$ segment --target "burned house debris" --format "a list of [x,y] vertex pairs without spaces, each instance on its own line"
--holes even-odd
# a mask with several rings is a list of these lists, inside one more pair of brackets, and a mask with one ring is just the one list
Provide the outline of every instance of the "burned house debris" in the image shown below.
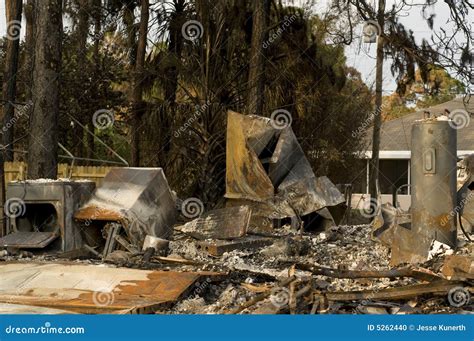
[[336,222],[330,211],[333,207],[345,203],[345,199],[336,187],[327,177],[316,177],[297,140],[291,126],[282,125],[268,118],[250,115],[244,115],[230,111],[228,114],[227,131],[226,176],[226,195],[229,205],[244,204],[251,205],[253,212],[250,229],[271,231],[274,223],[290,219],[293,225],[297,225],[304,221],[305,228],[338,224],[341,218],[340,214],[336,216]]
[[[340,220],[347,208],[345,198],[328,177],[316,177],[290,126],[283,127],[270,119],[229,112],[227,133],[226,203],[215,209],[189,216],[176,208],[178,201],[161,168],[114,168],[96,189],[93,182],[55,181],[31,181],[12,183],[7,188],[7,200],[18,198],[21,209],[8,216],[7,235],[1,239],[0,268],[0,311],[46,313],[266,314],[285,313],[324,314],[328,313],[393,314],[473,312],[474,248],[469,242],[471,227],[472,156],[461,162],[463,181],[456,186],[456,137],[447,121],[428,120],[415,124],[413,138],[413,206],[408,212],[389,204],[380,205],[372,222],[356,225],[343,225]],[[464,223],[464,232],[456,227],[458,215]]]

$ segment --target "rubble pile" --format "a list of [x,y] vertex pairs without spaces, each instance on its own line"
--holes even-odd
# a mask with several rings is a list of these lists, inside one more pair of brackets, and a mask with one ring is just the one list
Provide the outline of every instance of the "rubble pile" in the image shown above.
[[[371,227],[367,225],[345,225],[331,228],[321,233],[296,232],[288,226],[275,230],[271,245],[252,249],[233,250],[216,257],[199,248],[195,238],[177,232],[175,240],[170,242],[166,256],[153,256],[145,263],[143,251],[133,256],[130,252],[121,251],[128,256],[124,259],[104,261],[108,267],[200,273],[211,272],[221,274],[216,279],[207,278],[199,280],[187,289],[186,293],[174,302],[155,310],[156,314],[225,314],[236,313],[251,314],[300,313],[379,314],[438,313],[474,313],[474,306],[469,301],[457,308],[450,303],[449,290],[456,288],[471,291],[474,274],[471,267],[465,278],[456,278],[453,288],[443,267],[448,257],[456,256],[473,261],[473,247],[460,234],[459,249],[450,252],[438,253],[430,260],[418,266],[405,266],[393,268],[389,265],[389,249],[370,238]],[[50,263],[67,261],[50,254],[37,256],[27,252],[11,253],[4,251],[0,256],[0,262]],[[419,285],[428,287],[419,294],[415,290],[404,297],[404,293],[386,294],[386,290],[401,289]],[[101,259],[94,259],[74,256],[69,263],[90,265],[104,264]],[[438,282],[444,285],[444,292],[435,287],[431,292],[428,286]],[[406,276],[395,277],[397,269],[406,271]],[[345,293],[355,293],[355,297],[337,297]]]
[[[203,202],[196,198],[181,199],[170,189],[162,168],[118,168],[111,171],[96,189],[94,183],[76,183],[72,181],[16,183],[8,187],[7,203],[14,202],[4,230],[0,239],[0,271],[2,278],[0,289],[0,311],[77,313],[234,314],[372,314],[473,313],[474,254],[469,201],[474,185],[469,167],[458,194],[458,208],[450,212],[436,201],[445,200],[455,204],[454,189],[450,198],[431,198],[431,215],[440,213],[435,220],[413,218],[424,209],[406,212],[390,204],[375,205],[371,224],[350,225],[350,202],[327,177],[316,177],[290,127],[276,126],[270,119],[230,112],[228,126],[228,143],[225,205],[205,212]],[[456,216],[466,221],[457,230]],[[422,192],[418,192],[417,202],[423,204]]]

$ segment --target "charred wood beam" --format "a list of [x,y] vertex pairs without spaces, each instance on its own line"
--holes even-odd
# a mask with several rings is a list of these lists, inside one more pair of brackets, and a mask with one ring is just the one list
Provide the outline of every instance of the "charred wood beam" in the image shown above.
[[408,299],[426,294],[435,295],[446,295],[451,289],[462,286],[462,282],[456,282],[441,280],[432,283],[424,284],[420,284],[408,286],[393,288],[379,290],[355,291],[339,291],[327,293],[325,296],[330,301],[344,301],[367,300],[397,300]]
[[338,278],[358,279],[359,278],[389,278],[410,277],[425,281],[438,280],[442,278],[433,273],[407,268],[384,270],[365,270],[361,271],[351,270],[342,270],[316,266],[308,264],[298,263],[294,265],[298,269],[311,272],[314,275],[321,275],[329,277]]

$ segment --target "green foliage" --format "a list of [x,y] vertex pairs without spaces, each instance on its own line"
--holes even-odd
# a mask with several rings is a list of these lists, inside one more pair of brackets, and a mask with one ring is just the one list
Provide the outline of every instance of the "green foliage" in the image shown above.
[[[455,98],[456,94],[461,94],[465,92],[465,87],[460,81],[453,78],[444,70],[438,67],[430,66],[430,73],[425,75],[422,70],[418,69],[414,75],[413,82],[405,87],[405,92],[401,94],[399,92],[388,97],[384,98],[384,118],[388,120],[398,118],[422,108],[426,108],[449,101]],[[411,102],[415,104],[417,108],[411,107],[407,107],[406,102]]]
[[[144,78],[141,84],[144,88],[144,110],[139,128],[140,138],[141,166],[163,166],[171,186],[182,196],[196,195],[206,202],[216,203],[223,197],[225,186],[225,139],[227,110],[232,110],[244,113],[247,93],[248,67],[252,29],[252,2],[247,0],[217,0],[213,2],[174,0],[163,7],[153,0]],[[337,21],[337,17],[322,19],[298,8],[274,4],[271,8],[268,37],[262,52],[266,56],[264,115],[268,117],[277,109],[289,110],[293,119],[293,128],[318,175],[330,175],[334,182],[352,182],[356,151],[362,149],[364,129],[359,129],[372,111],[372,95],[356,70],[347,67],[343,46],[327,44],[326,28]],[[133,74],[135,27],[138,2],[113,0],[102,4],[100,36],[94,36],[93,17],[88,18],[89,28],[87,32],[79,32],[79,9],[75,1],[67,9],[70,25],[63,38],[63,63],[61,72],[59,141],[76,156],[112,160],[116,160],[115,156],[97,141],[92,144],[87,134],[77,122],[86,127],[122,156],[128,159],[130,148],[129,138],[131,105],[129,101]],[[190,20],[198,20],[203,26],[202,36],[195,41],[184,40],[181,30],[183,24]],[[114,113],[115,124],[107,129],[97,129],[92,124],[93,114],[99,110],[109,110]],[[19,79],[19,99],[24,99],[28,75],[22,74]],[[16,135],[27,132],[27,119],[22,130],[18,129]]]

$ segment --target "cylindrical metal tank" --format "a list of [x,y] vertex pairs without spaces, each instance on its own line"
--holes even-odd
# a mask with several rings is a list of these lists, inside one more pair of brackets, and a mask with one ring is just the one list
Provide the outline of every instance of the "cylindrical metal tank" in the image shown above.
[[425,245],[427,238],[441,242],[456,247],[456,190],[457,168],[457,132],[448,121],[430,119],[415,122],[412,127],[411,166],[411,194],[412,202],[411,206],[413,238],[424,238],[418,242]]

